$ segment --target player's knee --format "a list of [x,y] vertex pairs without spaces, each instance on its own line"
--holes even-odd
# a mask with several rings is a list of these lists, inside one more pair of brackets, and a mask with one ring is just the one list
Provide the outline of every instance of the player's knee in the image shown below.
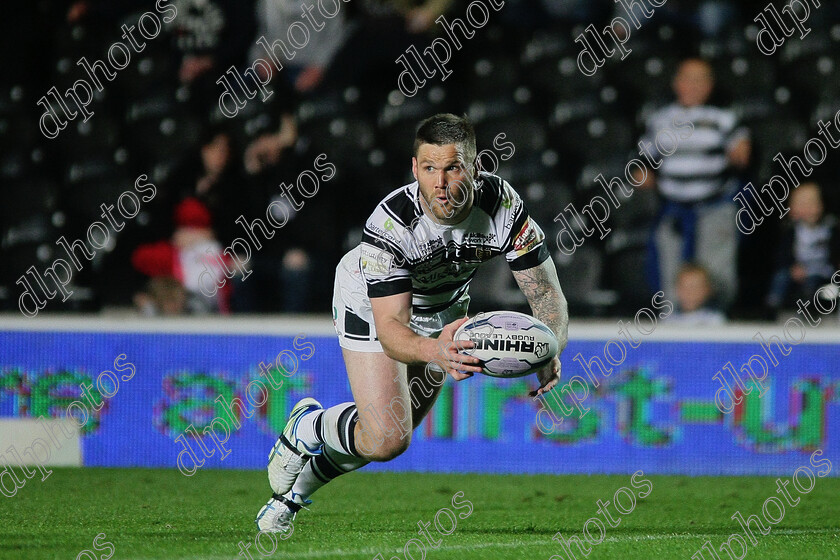
[[386,462],[394,459],[407,450],[410,444],[411,434],[406,435],[408,436],[402,438],[398,437],[386,437],[379,446],[370,454],[368,458],[373,461]]

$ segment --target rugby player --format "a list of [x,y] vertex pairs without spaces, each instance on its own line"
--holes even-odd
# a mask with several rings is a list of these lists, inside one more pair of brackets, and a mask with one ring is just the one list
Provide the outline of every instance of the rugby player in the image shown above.
[[[333,300],[334,321],[354,400],[324,409],[314,398],[305,398],[294,406],[283,432],[269,454],[268,474],[273,495],[255,519],[260,531],[287,531],[295,516],[316,490],[339,475],[358,469],[372,461],[390,461],[408,449],[412,433],[432,407],[447,374],[459,382],[481,371],[478,359],[469,355],[470,341],[453,342],[454,331],[467,319],[469,283],[480,264],[503,254],[534,315],[553,330],[563,351],[567,343],[568,309],[542,230],[529,216],[520,197],[504,179],[478,169],[474,129],[466,118],[441,113],[422,121],[416,134],[411,168],[416,181],[389,193],[367,220],[360,245],[345,255],[337,266]],[[560,362],[557,356],[536,374],[540,386],[530,393],[532,397],[552,389],[560,379]]]

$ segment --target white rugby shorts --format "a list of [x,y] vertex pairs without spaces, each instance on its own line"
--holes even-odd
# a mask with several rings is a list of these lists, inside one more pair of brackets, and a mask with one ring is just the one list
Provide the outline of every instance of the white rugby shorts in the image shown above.
[[[366,285],[359,269],[360,251],[358,246],[343,256],[336,269],[333,299],[333,315],[335,329],[338,335],[340,346],[349,350],[361,352],[384,352],[377,336],[370,301],[367,295]],[[466,292],[461,298],[448,308],[434,314],[412,314],[410,328],[419,335],[435,338],[439,335],[445,325],[457,319],[467,316],[470,297]]]

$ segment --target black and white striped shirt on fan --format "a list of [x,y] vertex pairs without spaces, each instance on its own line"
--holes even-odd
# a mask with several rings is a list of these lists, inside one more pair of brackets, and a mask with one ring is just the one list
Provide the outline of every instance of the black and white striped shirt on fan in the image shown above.
[[[727,152],[736,142],[749,137],[749,130],[739,124],[736,114],[731,110],[707,105],[687,108],[674,103],[656,112],[648,118],[644,141],[653,143],[657,139],[656,146],[662,161],[661,167],[655,171],[659,191],[664,198],[677,202],[698,202],[729,194],[735,187],[727,159]],[[673,134],[666,135],[659,133],[669,129]]]

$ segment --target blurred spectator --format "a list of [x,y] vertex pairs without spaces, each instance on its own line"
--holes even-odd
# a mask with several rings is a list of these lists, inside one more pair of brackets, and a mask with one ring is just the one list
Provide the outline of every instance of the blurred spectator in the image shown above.
[[[287,60],[278,47],[276,55],[283,65],[282,74],[285,80],[301,93],[310,92],[319,86],[334,57],[346,40],[348,33],[345,8],[333,18],[325,18],[320,14],[310,15],[317,24],[321,25],[320,30],[307,27],[309,31],[307,45],[299,49],[287,46],[290,51],[294,53],[292,60]],[[257,0],[256,7],[257,33],[256,38],[251,47],[249,56],[251,60],[263,59],[270,65],[269,55],[263,45],[257,44],[257,40],[264,38],[268,46],[279,40],[288,45],[289,28],[292,24],[302,20],[302,12],[305,5],[312,5],[308,0]]]
[[219,94],[216,80],[232,65],[239,66],[243,64],[254,26],[253,0],[173,0],[173,5],[177,10],[177,17],[167,26],[176,52],[180,54],[179,81],[183,84],[191,85],[196,99],[203,109],[214,107]]
[[404,29],[411,34],[425,33],[431,29],[438,17],[446,12],[453,5],[453,0],[361,0],[362,9],[368,17],[381,18],[396,16],[402,20]]
[[[653,20],[653,16],[646,18],[643,10],[649,10],[648,14],[656,14],[656,22],[661,23],[667,23],[676,27],[682,36],[689,39],[688,44],[702,37],[720,37],[730,30],[736,28],[739,22],[738,16],[740,11],[746,16],[754,12],[747,10],[739,10],[742,6],[731,0],[684,0],[678,3],[648,7],[646,2],[636,3],[644,8],[636,7],[633,13],[642,25]],[[633,20],[625,6],[632,3],[628,2],[622,4],[617,2],[613,11],[615,16],[631,21]],[[620,35],[624,38],[624,30],[618,27]],[[756,13],[762,8],[757,8]]]
[[726,320],[722,312],[713,308],[711,304],[713,297],[713,290],[708,271],[700,265],[689,263],[681,266],[676,279],[676,294],[677,302],[675,311],[666,319],[669,324],[692,326],[722,325]]
[[135,305],[144,316],[174,316],[186,314],[186,293],[183,286],[177,279],[167,276],[157,276],[149,279],[144,292],[137,293],[134,298]]
[[712,106],[707,104],[714,87],[714,78],[711,66],[705,60],[689,59],[680,64],[673,82],[676,102],[656,112],[648,119],[646,133],[642,140],[649,146],[658,169],[648,169],[647,182],[654,181],[663,202],[659,220],[654,232],[653,284],[661,287],[669,297],[674,292],[673,280],[681,263],[695,261],[710,271],[713,284],[725,306],[731,303],[737,292],[737,251],[738,241],[735,219],[736,206],[731,199],[739,184],[733,170],[745,168],[749,163],[751,148],[748,130],[740,126],[733,111]]
[[[211,228],[211,216],[208,208],[195,198],[187,198],[176,207],[174,219],[176,227],[170,240],[141,245],[134,252],[131,259],[135,269],[152,278],[174,278],[181,284],[185,294],[185,302],[179,306],[176,292],[163,283],[158,286],[157,296],[152,291],[134,300],[144,310],[151,301],[157,311],[181,309],[186,313],[195,314],[220,312],[225,314],[228,310],[228,282],[212,298],[202,293],[202,275],[210,274],[210,278],[204,278],[205,291],[211,291],[211,283],[219,282],[226,276],[233,276],[234,269],[225,255]],[[161,308],[158,296],[176,299],[167,302]]]
[[275,130],[270,130],[260,135],[247,146],[244,152],[244,167],[246,172],[251,175],[257,175],[279,164],[284,151],[294,146],[298,136],[296,120],[291,112],[281,115],[279,128]]
[[[627,20],[624,8],[611,0],[557,2],[553,0],[511,0],[451,56],[452,77],[410,100],[391,95],[400,69],[394,61],[413,44],[420,54],[444,29],[434,21],[445,12],[448,22],[464,17],[469,0],[360,0],[340,3],[339,14],[314,34],[301,11],[315,0],[167,0],[178,9],[178,16],[132,62],[91,106],[97,113],[90,122],[72,121],[56,143],[36,134],[41,107],[34,102],[55,85],[60,93],[86,73],[74,62],[82,56],[107,62],[108,46],[120,37],[122,24],[135,25],[141,13],[155,10],[152,0],[42,0],[10,4],[2,38],[9,53],[0,94],[0,161],[0,182],[17,195],[6,197],[3,255],[8,262],[23,262],[18,252],[39,263],[34,240],[9,245],[20,225],[6,216],[37,219],[50,247],[60,231],[69,235],[90,222],[76,218],[113,198],[108,189],[146,172],[159,191],[120,234],[115,248],[78,278],[98,302],[124,302],[144,285],[122,286],[112,281],[131,269],[130,253],[142,243],[173,238],[172,210],[183,197],[198,197],[214,218],[214,230],[222,246],[245,233],[236,218],[264,219],[267,205],[324,151],[337,168],[336,178],[321,183],[321,191],[253,255],[256,276],[236,285],[234,309],[255,311],[320,310],[330,300],[330,274],[342,239],[354,236],[360,213],[403,178],[400,150],[391,150],[391,129],[445,105],[447,111],[484,113],[483,126],[492,127],[502,113],[560,123],[572,99],[571,117],[607,119],[609,112],[629,119],[642,104],[635,91],[650,101],[668,90],[656,69],[668,68],[679,52],[703,52],[716,57],[722,70],[735,76],[736,54],[754,66],[748,52],[755,40],[744,34],[767,1],[694,0],[654,7],[650,2],[634,3],[636,17],[647,24],[639,34],[631,21],[633,60],[617,61],[561,96],[544,96],[546,103],[497,104],[495,83],[486,91],[474,88],[472,66],[477,57],[544,58],[546,79],[571,84],[561,62],[575,61],[574,24],[605,26],[616,8]],[[644,303],[646,277],[639,266],[648,229],[647,199],[666,206],[656,224],[661,260],[649,278],[675,295],[674,277],[682,261],[705,265],[724,306],[735,291],[735,237],[726,197],[734,172],[749,158],[750,142],[727,110],[712,108],[707,94],[692,102],[687,92],[708,90],[712,82],[706,64],[691,60],[673,83],[679,101],[648,124],[648,142],[679,119],[695,128],[678,130],[680,146],[670,156],[655,155],[648,179],[611,219],[616,223],[603,248],[609,257],[603,276],[630,312]],[[840,7],[824,3],[805,24],[814,29],[806,41],[788,41],[776,72],[766,72],[768,106],[793,109],[790,115],[773,114],[767,131],[756,131],[755,144],[766,167],[776,152],[773,130],[788,130],[785,120],[806,126],[836,111],[833,25]],[[331,60],[309,72],[275,72],[270,99],[252,98],[235,118],[200,119],[208,107],[216,108],[221,87],[214,82],[232,65],[251,66],[255,37],[288,41],[289,26],[299,21],[310,29],[310,39],[293,61]],[[764,311],[775,264],[761,255],[776,253],[771,225],[747,238],[760,264],[742,258],[742,299],[735,311],[748,317]],[[33,218],[25,194],[38,182],[52,185]],[[746,119],[765,119],[765,107],[736,97]],[[10,293],[19,274],[16,268],[0,279],[0,306]],[[527,98],[530,78],[513,76],[503,86]],[[516,141],[515,176],[535,152]],[[359,122],[372,128],[364,149],[345,149],[358,138]],[[573,162],[569,169],[596,163],[592,155],[578,161],[560,147],[559,160]],[[108,132],[108,150],[83,148]],[[796,226],[791,218],[783,226],[793,252]],[[831,159],[820,168],[820,181],[837,174]],[[306,105],[299,110],[292,95],[296,86],[306,92]],[[836,214],[834,189],[824,190],[826,206]],[[806,88],[800,70],[808,60],[813,71]],[[601,278],[600,258],[592,258],[592,278]],[[723,94],[742,95],[751,79]],[[791,277],[787,297],[804,288]],[[22,23],[35,22],[42,32],[33,36]],[[577,274],[590,291],[598,282]],[[659,139],[669,151],[674,140],[666,134]],[[648,21],[641,8],[656,12]],[[641,80],[636,85],[622,70]],[[312,18],[322,21],[316,5]],[[199,142],[200,130],[212,128]],[[562,181],[574,181],[572,170]]]
[[[304,199],[296,191],[296,179],[301,171],[301,166],[311,165],[312,158],[300,157],[292,151],[285,149],[273,166],[261,161],[259,173],[248,177],[238,202],[244,218],[236,226],[236,235],[243,236],[243,224],[254,224],[257,219],[265,221],[266,209],[273,203],[272,212],[275,223],[283,223],[282,228],[274,229],[272,237],[261,242],[263,246],[252,254],[250,266],[254,271],[245,283],[238,284],[232,302],[232,309],[237,312],[263,313],[268,312],[304,312],[312,310],[314,285],[317,281],[313,260],[319,257],[331,260],[329,248],[333,238],[326,234],[335,219],[329,214],[321,215],[318,209],[334,205],[331,195],[323,192],[328,184],[322,184],[314,198]],[[284,193],[285,188],[295,190],[295,196],[305,203],[297,211]]]
[[197,149],[187,154],[160,186],[158,194],[149,206],[151,218],[150,230],[156,238],[171,235],[173,226],[170,216],[177,205],[186,198],[197,198],[209,211],[215,225],[215,230],[221,239],[228,240],[232,238],[235,219],[241,211],[240,201],[242,185],[242,176],[237,149],[230,133],[224,128],[216,126],[209,128],[205,131]]
[[732,28],[737,21],[739,4],[728,0],[691,0],[681,2],[675,5],[671,4],[662,7],[662,18],[671,22],[680,28],[698,32],[702,37],[719,37]]
[[[394,62],[399,56],[404,55],[407,48],[414,44],[420,53],[429,46],[429,34],[443,34],[443,28],[435,23],[436,19],[449,10],[455,0],[360,0],[349,5],[348,37],[345,46],[337,54],[328,79],[330,84],[340,86],[351,84],[382,91],[383,96],[396,87],[397,67]],[[383,68],[394,68],[395,73],[383,72]]]
[[840,266],[840,229],[834,216],[825,214],[820,188],[816,183],[803,183],[790,194],[790,211],[782,232],[776,256],[776,270],[766,302],[769,307],[775,310],[800,298],[810,300],[819,287],[829,282],[832,275]]

